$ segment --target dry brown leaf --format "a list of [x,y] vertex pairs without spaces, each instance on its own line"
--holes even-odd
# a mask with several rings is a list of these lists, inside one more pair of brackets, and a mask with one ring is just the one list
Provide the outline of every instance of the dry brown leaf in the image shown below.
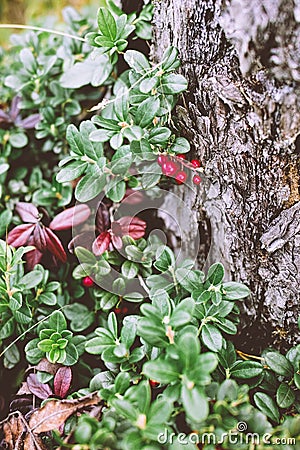
[[27,382],[22,382],[21,386],[16,394],[17,395],[32,395],[32,394],[28,387]]
[[21,413],[15,413],[17,414],[10,415],[7,420],[3,424],[3,430],[4,440],[7,446],[7,450],[47,450],[45,446],[39,436],[34,436],[32,432],[30,432],[29,427],[25,419]]
[[79,410],[99,403],[100,399],[96,393],[83,397],[77,400],[50,400],[41,408],[33,412],[29,421],[29,426],[32,432],[36,434],[51,431],[55,429],[59,429],[60,426],[64,424],[67,419],[73,414]]

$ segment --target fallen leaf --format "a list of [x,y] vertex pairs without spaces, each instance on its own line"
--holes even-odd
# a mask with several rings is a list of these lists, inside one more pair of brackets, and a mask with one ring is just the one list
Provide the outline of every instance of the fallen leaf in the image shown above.
[[99,403],[100,399],[96,393],[74,400],[50,400],[41,408],[33,412],[29,421],[30,430],[37,434],[50,431],[57,429],[73,414],[79,410]]
[[37,375],[32,373],[27,378],[27,384],[30,391],[33,394],[37,397],[43,400],[47,399],[48,398],[53,394],[52,390],[48,384],[41,383],[37,378]]

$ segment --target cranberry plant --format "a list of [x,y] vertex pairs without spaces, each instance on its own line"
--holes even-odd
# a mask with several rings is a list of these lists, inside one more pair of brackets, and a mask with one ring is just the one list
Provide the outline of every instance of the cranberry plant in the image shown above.
[[[75,450],[122,449],[135,450],[195,448],[194,443],[177,440],[179,435],[213,433],[220,445],[208,444],[205,448],[236,449],[227,435],[231,432],[239,435],[239,449],[249,449],[247,435],[238,426],[244,422],[249,432],[295,441],[300,433],[300,344],[283,354],[275,348],[265,349],[261,355],[249,355],[234,347],[234,336],[238,334],[240,307],[251,293],[247,286],[237,281],[227,281],[222,263],[214,263],[204,272],[195,267],[194,260],[178,256],[153,230],[151,215],[144,214],[149,200],[158,199],[173,183],[195,188],[202,182],[204,169],[198,159],[193,158],[190,143],[182,136],[173,112],[188,82],[178,71],[180,64],[177,48],[167,48],[160,62],[154,63],[144,54],[130,47],[133,39],[150,40],[153,5],[147,1],[139,14],[126,14],[111,0],[106,0],[106,7],[99,8],[96,22],[68,8],[64,10],[65,32],[49,35],[45,30],[12,37],[12,48],[3,54],[0,69],[2,75],[0,121],[0,326],[1,377],[19,371],[13,398],[6,410],[7,418],[0,424],[4,448],[71,448]],[[258,448],[270,448],[271,442],[259,444]],[[278,450],[293,446],[277,445]]]

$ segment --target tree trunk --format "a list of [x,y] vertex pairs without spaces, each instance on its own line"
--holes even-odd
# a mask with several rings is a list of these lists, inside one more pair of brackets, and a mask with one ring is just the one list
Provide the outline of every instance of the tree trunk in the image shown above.
[[[155,2],[153,59],[159,60],[167,47],[172,44],[179,49],[183,73],[189,81],[189,88],[176,112],[183,133],[192,143],[194,157],[199,157],[205,168],[205,175],[198,194],[175,187],[176,194],[185,200],[186,208],[179,208],[166,196],[165,205],[177,218],[184,233],[182,245],[177,228],[165,217],[166,225],[177,239],[177,246],[181,245],[193,253],[198,228],[201,238],[198,265],[220,261],[225,265],[226,277],[246,283],[252,291],[251,299],[244,305],[242,317],[242,336],[238,337],[241,348],[258,351],[261,347],[271,343],[281,345],[300,342],[297,320],[300,313],[299,300],[300,270],[300,196],[299,192],[300,110],[299,84],[300,78],[300,0],[164,0]],[[192,210],[192,216],[188,217],[187,210]]]

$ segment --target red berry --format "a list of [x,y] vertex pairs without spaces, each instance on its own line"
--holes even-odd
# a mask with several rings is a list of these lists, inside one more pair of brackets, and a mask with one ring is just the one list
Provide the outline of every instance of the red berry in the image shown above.
[[187,178],[187,176],[186,172],[182,171],[179,171],[176,176],[176,182],[179,184],[181,184],[185,182]]
[[194,175],[193,179],[193,183],[196,185],[199,185],[201,181],[201,177],[198,175]]
[[115,315],[116,314],[120,314],[121,312],[121,308],[114,308]]
[[94,281],[88,276],[84,278],[83,278],[82,282],[83,286],[88,288],[93,286],[94,285]]
[[163,155],[159,155],[157,159],[157,162],[161,167],[162,165],[163,164],[168,161],[168,160],[167,156]]
[[160,383],[154,380],[150,379],[149,384],[150,382],[150,386],[154,388],[159,386]]
[[179,169],[178,165],[175,163],[171,161],[170,161],[163,163],[162,167],[162,171],[165,175],[170,176],[175,175],[175,174]]
[[191,163],[194,168],[199,168],[201,165],[200,161],[197,159],[193,159],[192,161],[191,159]]
[[184,154],[178,154],[177,157],[178,158],[182,160],[185,160],[186,159],[186,155]]

